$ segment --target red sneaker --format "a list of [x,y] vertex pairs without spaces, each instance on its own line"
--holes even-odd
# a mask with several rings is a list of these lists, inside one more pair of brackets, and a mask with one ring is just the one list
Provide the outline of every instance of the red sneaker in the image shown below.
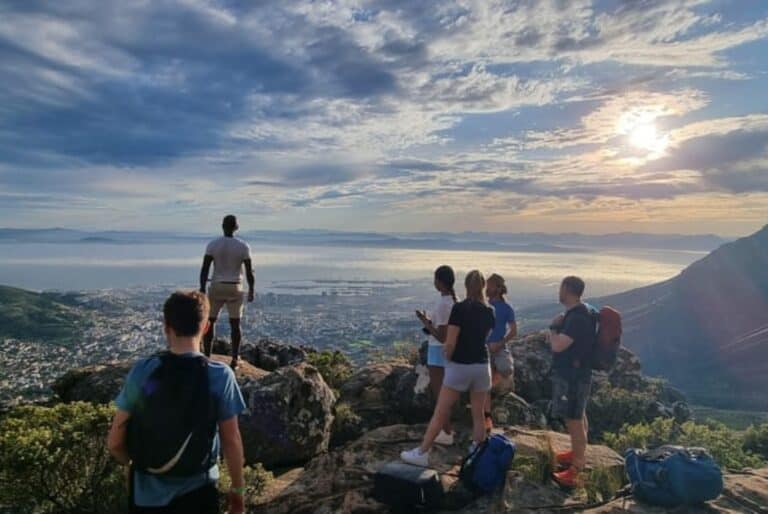
[[555,459],[557,464],[571,464],[573,460],[573,450],[563,452],[559,452],[555,454]]
[[567,470],[557,473],[553,473],[554,480],[561,486],[569,488],[573,488],[577,487],[580,483],[580,475],[579,471],[575,468],[571,466]]

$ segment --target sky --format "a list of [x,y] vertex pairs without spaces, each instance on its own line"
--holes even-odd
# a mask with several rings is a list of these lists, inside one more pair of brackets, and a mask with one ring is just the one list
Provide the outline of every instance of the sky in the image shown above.
[[0,226],[200,231],[219,226],[222,214],[237,213],[242,229],[316,228],[391,232],[465,230],[513,232],[623,232],[748,234],[768,223],[768,0],[546,0],[236,1],[192,0],[35,2],[0,0]]

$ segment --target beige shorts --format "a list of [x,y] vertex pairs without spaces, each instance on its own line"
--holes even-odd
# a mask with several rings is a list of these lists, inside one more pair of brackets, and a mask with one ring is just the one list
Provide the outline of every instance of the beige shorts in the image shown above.
[[244,294],[239,284],[217,283],[210,284],[208,295],[210,306],[210,310],[209,319],[216,319],[222,307],[226,305],[230,319],[241,319],[244,309]]

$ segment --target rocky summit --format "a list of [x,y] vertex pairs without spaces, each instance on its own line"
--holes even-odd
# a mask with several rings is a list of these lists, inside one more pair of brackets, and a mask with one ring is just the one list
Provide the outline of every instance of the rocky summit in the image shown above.
[[[374,473],[386,463],[397,459],[400,452],[418,445],[435,405],[428,386],[427,370],[419,364],[402,360],[377,362],[358,367],[333,391],[319,370],[306,362],[309,349],[265,341],[245,346],[236,376],[248,407],[239,419],[248,464],[261,463],[277,475],[250,513],[384,513],[388,508],[371,497]],[[551,481],[554,453],[568,447],[568,438],[557,421],[549,416],[549,370],[551,357],[544,334],[533,334],[516,340],[511,346],[515,361],[515,382],[494,390],[493,413],[497,429],[515,441],[517,453],[503,490],[495,495],[476,498],[456,478],[462,458],[469,443],[471,421],[465,401],[459,402],[453,416],[458,438],[454,447],[435,447],[431,465],[440,472],[446,495],[443,507],[446,512],[538,512],[651,513],[667,511],[639,504],[629,496],[619,496],[626,482],[623,458],[608,447],[592,443],[587,452],[588,468],[584,487],[573,491],[562,490]],[[665,416],[683,422],[691,416],[684,396],[662,382],[644,376],[638,358],[623,348],[612,372],[595,374],[594,395],[589,406],[591,432],[615,431],[625,422],[635,423]],[[67,371],[53,386],[58,401],[110,402],[117,394],[132,363],[121,361]],[[764,512],[768,501],[768,469],[727,474],[725,494],[696,512]],[[213,359],[228,365],[230,357],[214,353]],[[214,349],[228,354],[226,342],[218,342]]]

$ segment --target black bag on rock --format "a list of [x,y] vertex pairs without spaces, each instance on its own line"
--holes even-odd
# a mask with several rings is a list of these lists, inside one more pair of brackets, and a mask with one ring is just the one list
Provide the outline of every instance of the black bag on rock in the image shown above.
[[444,494],[444,490],[437,471],[400,462],[390,462],[382,467],[375,475],[373,496],[377,501],[389,505],[395,512],[425,512],[440,509]]

